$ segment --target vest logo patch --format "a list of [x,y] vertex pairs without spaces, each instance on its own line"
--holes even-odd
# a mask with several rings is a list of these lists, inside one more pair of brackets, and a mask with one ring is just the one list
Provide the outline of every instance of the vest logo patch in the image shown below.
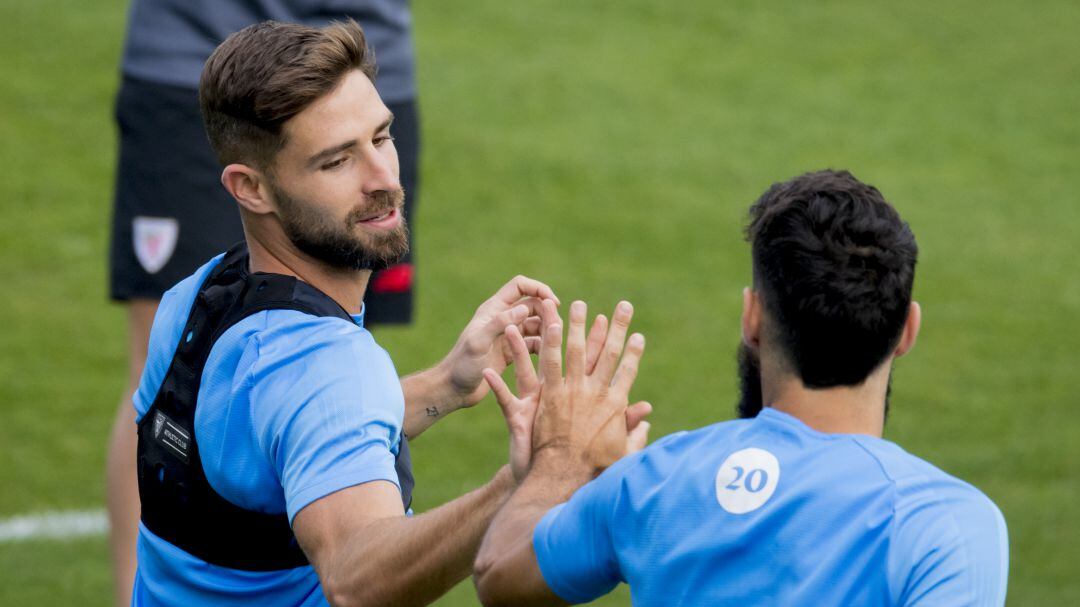
[[167,448],[169,452],[185,463],[189,463],[189,458],[191,442],[191,434],[182,428],[170,418],[161,412],[157,410],[153,423],[153,429],[154,439]]
[[175,218],[167,218],[138,216],[133,219],[133,242],[135,255],[141,266],[150,274],[154,274],[161,270],[174,253],[178,239],[179,223]]

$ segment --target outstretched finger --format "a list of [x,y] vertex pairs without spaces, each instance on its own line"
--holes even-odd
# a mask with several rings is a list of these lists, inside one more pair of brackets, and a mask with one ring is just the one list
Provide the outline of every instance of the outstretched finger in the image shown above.
[[509,419],[514,412],[515,406],[517,399],[499,374],[490,368],[483,369],[483,376],[491,388],[502,411],[505,418]]
[[612,383],[613,390],[624,395],[628,394],[636,378],[640,361],[645,347],[645,337],[639,333],[634,333],[627,342],[626,352],[622,359]]
[[567,338],[566,355],[567,377],[583,377],[585,372],[586,348],[585,332],[587,308],[584,301],[575,301],[570,305],[569,318],[569,328]]
[[593,376],[605,384],[610,382],[613,374],[616,370],[626,339],[627,334],[633,314],[633,307],[628,301],[622,301],[617,304],[603,349],[599,355],[594,371]]
[[531,394],[539,389],[539,382],[532,362],[527,344],[516,326],[512,325],[506,328],[506,338],[511,350],[515,376],[516,387],[519,395]]
[[593,373],[604,343],[608,328],[608,321],[606,315],[600,314],[595,319],[587,339],[586,352],[586,362],[585,373],[591,375]]
[[562,377],[562,324],[555,308],[555,303],[547,299],[544,303],[544,318],[545,326],[543,333],[539,356],[539,364],[541,371],[541,382],[554,381],[560,381]]

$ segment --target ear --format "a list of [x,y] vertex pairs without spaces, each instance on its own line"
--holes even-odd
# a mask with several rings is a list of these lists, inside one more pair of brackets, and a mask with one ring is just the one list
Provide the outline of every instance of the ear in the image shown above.
[[921,325],[921,307],[917,302],[912,301],[909,308],[909,312],[903,328],[901,336],[897,346],[894,352],[895,357],[903,356],[913,348],[916,342]]
[[243,164],[234,163],[225,167],[221,175],[221,183],[243,209],[256,214],[267,214],[273,212],[277,208],[270,192],[265,175],[256,169]]
[[743,304],[741,320],[742,335],[742,339],[745,344],[752,349],[757,350],[760,344],[761,314],[761,302],[759,294],[750,287],[744,287],[743,292]]

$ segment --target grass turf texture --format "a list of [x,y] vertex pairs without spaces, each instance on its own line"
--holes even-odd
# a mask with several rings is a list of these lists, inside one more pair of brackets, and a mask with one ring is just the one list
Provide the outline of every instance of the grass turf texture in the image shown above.
[[[1078,246],[1080,129],[1080,5],[1069,1],[917,3],[873,7],[857,2],[794,3],[613,1],[508,3],[490,0],[470,3],[415,2],[424,134],[424,192],[418,219],[419,307],[415,326],[376,332],[404,373],[433,362],[447,349],[475,306],[511,275],[520,271],[550,282],[564,300],[582,298],[606,313],[620,297],[633,300],[649,345],[635,395],[655,403],[653,437],[731,417],[740,288],[748,282],[748,251],[740,236],[746,208],[768,184],[814,168],[844,167],[881,189],[912,225],[922,250],[915,290],[925,312],[922,339],[911,356],[898,362],[887,438],[982,488],[1007,515],[1011,538],[1010,605],[1080,604],[1079,547],[1072,531],[1080,514],[1080,431],[1072,396],[1080,392]],[[115,138],[110,114],[125,15],[125,3],[5,2],[5,35],[0,37],[0,140],[0,277],[5,285],[0,336],[0,517],[43,509],[89,508],[103,504],[104,446],[124,374],[124,314],[106,301],[105,269]],[[109,604],[106,540],[0,545],[0,604]],[[484,481],[505,457],[504,429],[490,398],[476,409],[453,416],[414,443],[418,511],[437,505]],[[472,586],[465,582],[439,604],[474,605]],[[624,589],[596,604],[625,604]]]

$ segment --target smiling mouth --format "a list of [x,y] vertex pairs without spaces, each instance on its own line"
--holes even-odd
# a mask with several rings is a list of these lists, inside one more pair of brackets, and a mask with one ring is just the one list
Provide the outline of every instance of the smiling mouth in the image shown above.
[[396,212],[396,209],[391,208],[366,217],[359,220],[361,223],[370,222],[375,222],[380,221],[387,218],[392,214]]
[[357,223],[367,226],[379,228],[395,227],[399,221],[399,217],[400,213],[399,208],[394,208],[386,209],[367,216],[357,221]]

